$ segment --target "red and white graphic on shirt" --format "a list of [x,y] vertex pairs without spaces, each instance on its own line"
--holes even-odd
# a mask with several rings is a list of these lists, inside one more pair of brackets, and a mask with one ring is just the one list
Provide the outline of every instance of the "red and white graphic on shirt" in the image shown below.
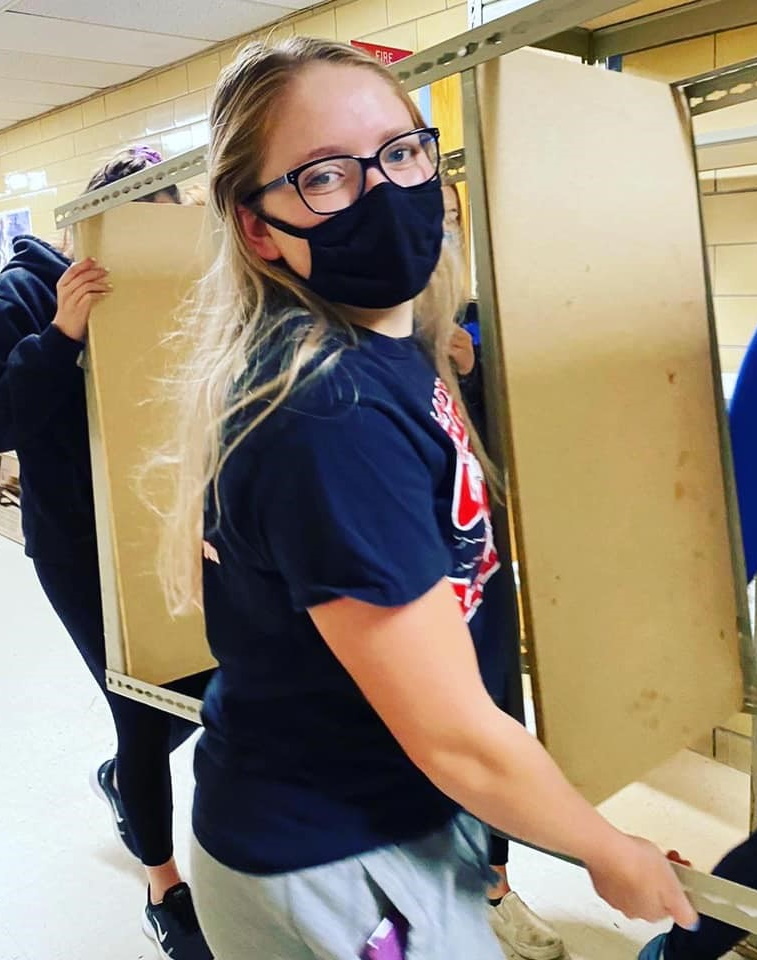
[[431,415],[455,444],[456,456],[456,467],[452,507],[452,518],[455,541],[455,560],[453,574],[449,577],[466,621],[471,620],[483,599],[485,584],[501,566],[495,545],[488,493],[482,468],[471,447],[469,434],[455,402],[444,382],[438,377],[435,382]]

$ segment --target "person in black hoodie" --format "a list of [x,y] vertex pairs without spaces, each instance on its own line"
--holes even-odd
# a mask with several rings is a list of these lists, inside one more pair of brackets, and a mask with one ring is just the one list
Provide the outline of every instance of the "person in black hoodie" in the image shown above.
[[[208,960],[211,956],[198,926],[188,886],[182,881],[172,854],[172,802],[169,754],[197,728],[191,723],[108,691],[105,682],[105,650],[88,430],[83,373],[78,362],[85,342],[90,309],[110,288],[107,269],[91,260],[74,264],[61,252],[32,235],[15,238],[12,257],[0,273],[0,451],[15,450],[20,462],[22,519],[27,555],[32,558],[41,586],[108,701],[114,720],[118,743],[116,756],[101,763],[92,776],[92,787],[108,804],[119,839],[146,867],[149,886],[142,926],[162,956],[178,960]],[[88,192],[159,162],[161,156],[145,147],[134,147],[118,155],[89,181]],[[173,683],[172,688],[196,697],[203,695],[209,672]],[[180,202],[175,185],[146,199],[150,202]]]

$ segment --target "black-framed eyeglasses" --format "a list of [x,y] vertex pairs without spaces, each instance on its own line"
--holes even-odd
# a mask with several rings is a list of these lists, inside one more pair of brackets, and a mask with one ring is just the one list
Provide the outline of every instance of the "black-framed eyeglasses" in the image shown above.
[[391,139],[381,146],[373,156],[361,157],[346,155],[331,156],[311,161],[292,170],[254,191],[245,198],[244,205],[253,207],[264,220],[268,217],[265,207],[265,194],[288,184],[293,185],[302,201],[311,212],[321,215],[333,215],[348,208],[364,195],[367,171],[375,166],[391,182],[401,187],[411,187],[426,183],[438,176],[440,159],[438,129],[429,127],[412,130]]

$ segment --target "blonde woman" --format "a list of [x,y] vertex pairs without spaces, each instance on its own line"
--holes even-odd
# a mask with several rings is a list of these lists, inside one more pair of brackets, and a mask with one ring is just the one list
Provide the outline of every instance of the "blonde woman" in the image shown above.
[[193,879],[200,920],[216,960],[354,960],[359,957],[502,959],[486,913],[487,824],[585,860],[599,894],[632,917],[696,919],[665,858],[649,844],[616,831],[571,787],[537,741],[492,703],[501,679],[496,631],[499,569],[477,439],[464,422],[447,353],[452,310],[438,284],[443,212],[438,169],[438,131],[427,128],[411,99],[381,66],[346,45],[296,37],[277,48],[250,44],[221,75],[211,111],[210,200],[223,223],[221,249],[184,328],[190,353],[178,398],[173,511],[167,516],[161,556],[168,598],[174,610],[204,602],[209,642],[220,664],[207,693],[195,767]]

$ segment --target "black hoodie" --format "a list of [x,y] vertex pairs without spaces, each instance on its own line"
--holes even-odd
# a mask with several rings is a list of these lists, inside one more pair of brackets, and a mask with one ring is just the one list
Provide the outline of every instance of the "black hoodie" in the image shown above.
[[48,562],[71,562],[84,551],[95,550],[95,524],[83,371],[77,364],[83,345],[69,338],[51,324],[56,312],[56,283],[71,262],[47,243],[30,236],[20,236],[13,241],[14,256],[0,272],[0,451],[16,450],[21,468],[22,521],[27,555]]

